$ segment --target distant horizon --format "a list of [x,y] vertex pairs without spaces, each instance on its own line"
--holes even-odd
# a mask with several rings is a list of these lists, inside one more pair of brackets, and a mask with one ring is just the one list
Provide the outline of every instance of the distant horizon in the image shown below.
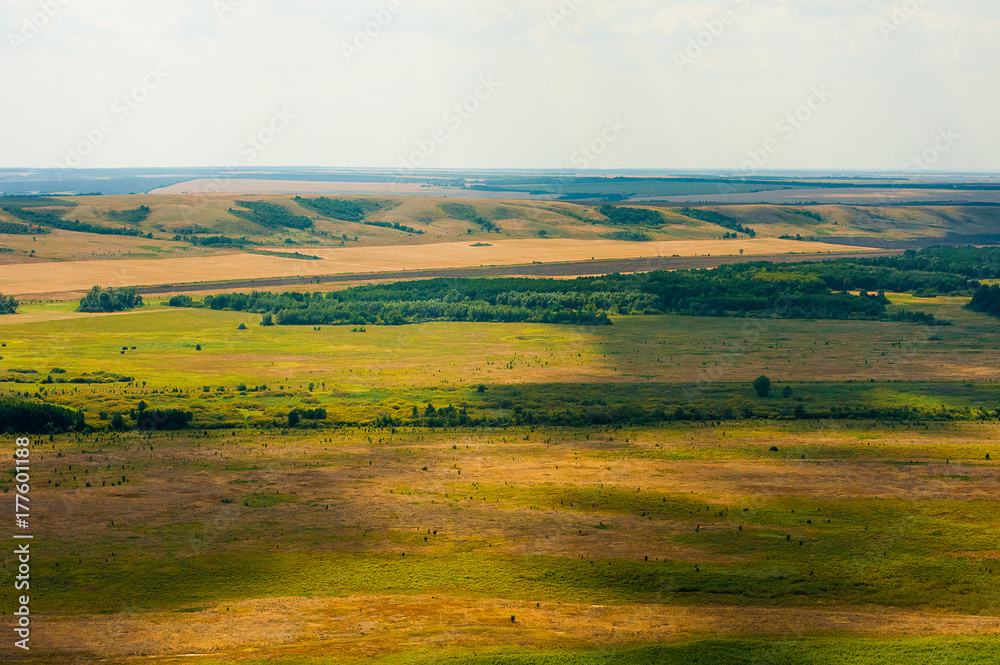
[[898,169],[798,168],[776,169],[761,169],[751,174],[746,174],[737,169],[721,167],[712,168],[632,167],[593,169],[576,169],[549,167],[422,167],[404,170],[391,166],[270,165],[246,166],[230,166],[222,164],[197,166],[129,166],[70,168],[14,166],[0,167],[0,173],[46,173],[157,172],[207,171],[214,172],[229,172],[247,174],[286,171],[294,173],[325,172],[393,173],[397,175],[472,174],[514,173],[563,175],[573,177],[585,177],[589,175],[632,175],[678,177],[730,176],[749,180],[807,174],[833,178],[843,175],[919,179],[962,176],[1000,176],[1000,169],[968,170],[933,170],[916,173]]

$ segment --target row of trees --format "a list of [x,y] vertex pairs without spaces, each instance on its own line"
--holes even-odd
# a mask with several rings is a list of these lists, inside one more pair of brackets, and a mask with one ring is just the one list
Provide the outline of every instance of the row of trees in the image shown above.
[[944,273],[964,277],[969,280],[991,279],[1000,277],[1000,247],[970,247],[933,247],[920,250],[908,250],[901,256],[871,258],[854,260],[857,264],[892,268],[903,271],[919,271],[933,273]]
[[701,209],[681,208],[679,213],[690,218],[695,219],[717,225],[730,230],[748,235],[752,238],[756,236],[756,231],[750,227],[745,227],[734,218],[714,211]]
[[0,221],[0,234],[17,235],[42,235],[49,234],[50,231],[40,226],[33,226],[29,224],[24,224],[13,222]]
[[256,244],[245,237],[235,238],[227,236],[208,236],[202,237],[194,235],[178,235],[173,236],[175,241],[180,241],[187,242],[195,246],[214,247],[234,247],[241,248],[246,246]]
[[[205,297],[204,306],[218,310],[248,311],[269,315],[268,321],[286,325],[379,324],[395,325],[425,321],[522,321],[600,325],[610,324],[609,315],[645,315],[671,313],[699,316],[748,316],[784,318],[896,320],[935,324],[934,316],[920,312],[887,313],[889,302],[881,292],[870,294],[863,288],[858,295],[828,287],[828,281],[848,287],[880,280],[855,275],[852,266],[843,264],[817,275],[815,264],[785,265],[758,263],[721,267],[714,270],[693,270],[555,280],[519,278],[478,278],[438,279],[357,287],[329,293],[234,293]],[[170,301],[176,306],[191,306],[185,298]],[[862,267],[863,271],[890,270]]]
[[107,235],[112,235],[138,237],[145,235],[141,230],[125,228],[113,228],[95,225],[87,223],[82,223],[78,220],[72,221],[64,220],[58,213],[50,211],[40,212],[25,208],[13,206],[3,207],[3,211],[30,224],[70,231]]
[[720,422],[756,419],[815,420],[879,420],[893,422],[979,420],[1000,420],[1000,411],[964,411],[953,409],[924,409],[907,406],[897,407],[878,407],[856,404],[818,408],[803,405],[787,406],[762,402],[735,408],[731,405],[708,406],[683,404],[653,408],[630,404],[612,406],[568,407],[560,409],[532,409],[515,405],[504,415],[485,415],[468,412],[468,405],[436,408],[429,404],[422,411],[415,407],[408,417],[381,413],[371,422],[378,427],[418,426],[435,427],[570,426],[645,426],[674,422]]

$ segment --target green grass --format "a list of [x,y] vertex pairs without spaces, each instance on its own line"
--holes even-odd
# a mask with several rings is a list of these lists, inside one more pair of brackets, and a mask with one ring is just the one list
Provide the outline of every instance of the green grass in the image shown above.
[[[449,492],[450,501],[474,510],[485,504],[508,512],[513,493],[524,503],[561,500],[539,509],[564,511],[583,547],[603,525],[623,538],[635,539],[633,558],[518,556],[494,552],[487,539],[449,531],[425,541],[417,531],[379,531],[361,538],[330,527],[283,538],[274,533],[292,514],[266,516],[239,518],[205,530],[197,523],[175,534],[147,532],[125,550],[112,533],[97,547],[83,547],[83,555],[57,553],[81,549],[71,541],[40,544],[38,557],[47,584],[37,594],[42,601],[75,611],[96,611],[123,605],[162,610],[257,597],[396,594],[409,595],[455,594],[470,597],[613,604],[630,603],[808,606],[820,604],[879,605],[972,613],[995,612],[997,568],[989,572],[990,562],[966,554],[995,548],[1000,529],[992,502],[870,500],[752,499],[730,506],[693,503],[695,499],[648,494],[564,488],[549,496],[522,488],[500,495],[507,487],[477,487],[473,496]],[[705,555],[702,564],[642,557],[644,539],[653,553],[660,538]],[[688,524],[679,535],[661,534],[663,522]],[[143,542],[156,542],[159,555],[145,555],[133,548]],[[635,520],[648,520],[650,532],[642,536],[636,531]],[[351,542],[384,552],[352,552]],[[709,563],[719,556],[734,558],[733,563]]]
[[[947,663],[957,665],[991,665],[1000,659],[1000,640],[994,637],[917,638],[891,639],[835,637],[801,637],[792,635],[784,639],[748,638],[687,639],[672,643],[646,646],[617,646],[559,649],[484,646],[479,648],[445,647],[409,649],[386,656],[362,660],[332,655],[282,655],[280,651],[262,659],[244,658],[237,660],[211,658],[198,660],[207,665],[262,665],[266,663],[278,665],[352,665],[363,662],[375,665],[411,665],[415,664],[468,665],[758,665],[925,665],[933,663]],[[509,629],[509,641],[517,640],[520,630]]]
[[[71,495],[80,514],[109,516],[38,540],[31,563],[45,583],[36,593],[39,604],[72,614],[161,610],[186,613],[244,598],[419,595],[566,603],[807,608],[903,608],[921,611],[995,615],[1000,524],[990,492],[994,491],[995,415],[981,421],[978,409],[1000,407],[1000,384],[989,381],[997,356],[979,316],[956,317],[955,329],[929,331],[899,324],[794,321],[748,331],[746,321],[622,316],[610,330],[524,324],[432,324],[392,328],[369,326],[366,336],[341,328],[262,328],[251,314],[162,308],[116,316],[76,317],[69,304],[37,303],[25,312],[58,320],[0,326],[4,369],[67,369],[66,379],[100,371],[136,377],[133,385],[48,385],[39,394],[49,401],[84,408],[93,423],[100,411],[126,411],[142,399],[152,408],[181,408],[195,412],[196,432],[59,437],[40,442],[44,457],[32,470],[42,506]],[[656,426],[547,427],[527,424],[499,429],[349,428],[338,430],[225,429],[203,435],[200,427],[280,423],[291,407],[326,408],[333,420],[367,420],[381,413],[404,419],[427,404],[467,406],[471,414],[498,418],[639,409],[753,409],[778,417],[828,407],[948,409],[955,421],[886,423],[875,420],[672,422]],[[784,642],[716,640],[600,651],[547,651],[501,650],[452,651],[440,662],[740,662],[920,662],[939,640],[872,641],[830,638]],[[997,653],[994,640],[959,640],[954,663]],[[756,398],[747,380],[766,371],[774,380],[774,395]],[[385,663],[427,662],[427,651],[386,656]],[[36,394],[38,384],[2,384],[6,393]],[[183,502],[164,501],[164,487],[186,491]],[[983,378],[968,382],[951,374],[971,367]],[[110,516],[144,514],[140,523]],[[269,388],[241,393],[238,383]],[[4,473],[0,487],[10,490],[14,479]]]
[[1000,642],[995,638],[962,638],[950,639],[934,638],[899,640],[853,639],[839,638],[814,639],[791,638],[784,640],[740,639],[702,640],[643,647],[608,647],[601,649],[563,651],[540,651],[511,648],[491,650],[474,654],[467,650],[443,654],[427,652],[405,653],[381,659],[379,665],[401,665],[432,662],[453,665],[603,665],[757,665],[764,662],[770,665],[816,665],[820,664],[855,665],[924,665],[937,662],[946,662],[958,665],[987,665],[1000,659]]

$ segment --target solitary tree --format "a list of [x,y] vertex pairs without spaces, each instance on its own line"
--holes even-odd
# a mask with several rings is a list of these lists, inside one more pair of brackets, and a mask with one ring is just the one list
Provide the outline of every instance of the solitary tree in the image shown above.
[[762,375],[753,381],[753,387],[759,397],[764,398],[768,397],[770,395],[772,386],[771,381],[768,377]]
[[16,299],[0,294],[0,314],[14,314],[19,306],[19,303]]

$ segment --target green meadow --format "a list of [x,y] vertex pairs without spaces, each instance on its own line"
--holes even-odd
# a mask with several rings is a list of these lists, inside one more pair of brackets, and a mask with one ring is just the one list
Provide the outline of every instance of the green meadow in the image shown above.
[[[78,662],[331,663],[995,663],[1000,585],[1000,518],[996,510],[1000,395],[995,319],[963,310],[960,298],[921,299],[921,308],[955,324],[935,329],[906,323],[618,316],[610,327],[444,323],[389,327],[263,327],[259,315],[151,305],[122,315],[77,315],[72,303],[29,303],[0,326],[0,394],[84,410],[89,431],[36,436],[33,478],[35,607],[53,646],[39,662]],[[140,431],[133,413],[142,401],[150,409],[180,409],[194,415],[187,430]],[[774,382],[769,397],[757,396],[750,382],[763,373]],[[327,417],[290,423],[295,410],[323,410]],[[123,648],[128,635],[147,635],[146,646]],[[125,419],[124,432],[109,428],[116,413]],[[2,475],[0,488],[13,490],[13,476]]]

